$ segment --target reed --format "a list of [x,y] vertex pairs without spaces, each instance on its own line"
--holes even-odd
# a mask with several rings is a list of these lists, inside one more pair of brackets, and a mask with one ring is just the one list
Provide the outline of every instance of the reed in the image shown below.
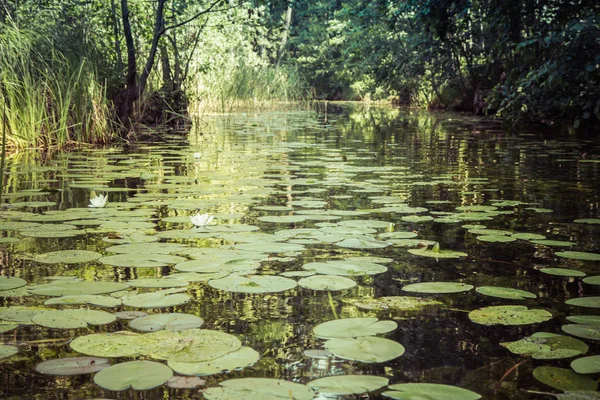
[[6,144],[13,148],[41,147],[45,148],[78,145],[85,143],[105,143],[110,140],[109,121],[109,109],[104,89],[98,82],[98,77],[91,62],[73,52],[69,57],[68,43],[41,32],[31,32],[6,23],[0,35],[0,81],[3,88],[0,96],[7,105],[5,128],[2,133],[6,135]]

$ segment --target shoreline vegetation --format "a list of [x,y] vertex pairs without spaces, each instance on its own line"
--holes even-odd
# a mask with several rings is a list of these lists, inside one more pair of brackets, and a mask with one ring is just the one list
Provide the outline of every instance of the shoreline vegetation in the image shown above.
[[175,0],[156,0],[148,4],[138,0],[74,2],[6,1],[0,7],[0,103],[7,109],[3,132],[8,150],[33,147],[50,148],[103,144],[135,138],[139,127],[161,125],[180,129],[189,126],[190,116],[209,111],[229,112],[246,105],[296,101],[331,100],[375,101],[410,107],[467,111],[500,118],[510,127],[529,122],[563,123],[593,132],[600,117],[600,9],[596,3],[582,0],[566,5],[561,2],[546,5],[528,0],[513,0],[504,2],[415,0],[400,2],[353,0],[346,2],[291,0],[264,1],[208,0],[191,4]]

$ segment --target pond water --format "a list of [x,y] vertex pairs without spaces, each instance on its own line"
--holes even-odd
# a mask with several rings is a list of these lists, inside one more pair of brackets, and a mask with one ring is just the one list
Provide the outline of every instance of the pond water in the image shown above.
[[[223,399],[278,398],[311,398],[313,389],[304,386],[280,387],[262,380],[218,390],[219,383],[235,378],[278,378],[318,389],[319,398],[372,398],[491,399],[541,399],[572,390],[596,391],[599,361],[586,358],[573,373],[571,361],[599,353],[600,317],[576,318],[597,315],[600,275],[600,163],[588,155],[598,151],[593,142],[531,130],[509,134],[496,122],[464,115],[427,113],[372,106],[319,104],[315,107],[203,116],[189,135],[165,133],[151,141],[126,146],[55,153],[20,152],[7,159],[0,225],[1,276],[0,281],[0,397],[5,398]],[[436,396],[430,387],[391,386],[406,383],[443,384],[468,389],[453,396],[452,388],[442,387]],[[215,217],[207,226],[194,227],[189,217],[201,212]],[[40,362],[83,356],[108,357],[103,359],[76,359],[68,366]],[[167,315],[162,319],[133,319],[131,311]],[[409,390],[425,390],[432,397],[402,397]],[[148,361],[97,372],[108,365],[142,360]],[[352,375],[347,381],[315,381],[322,377]],[[201,376],[188,379],[170,378],[171,374]],[[587,296],[582,305],[564,302]],[[123,390],[132,383],[145,391]],[[356,375],[378,377],[364,382]],[[88,207],[92,197],[99,207]]]

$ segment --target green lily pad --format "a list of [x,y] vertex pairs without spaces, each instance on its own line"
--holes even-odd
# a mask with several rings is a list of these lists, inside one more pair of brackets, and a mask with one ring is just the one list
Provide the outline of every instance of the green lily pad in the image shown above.
[[513,237],[517,239],[526,240],[543,240],[547,238],[543,235],[531,233],[513,233],[512,236]]
[[584,272],[572,269],[558,268],[542,268],[544,269],[540,269],[540,272],[551,275],[561,276],[568,277],[582,277],[587,275]]
[[473,322],[484,325],[524,325],[543,322],[552,319],[552,314],[545,310],[541,309],[529,309],[524,306],[489,306],[469,312],[469,317]]
[[600,218],[589,218],[585,219],[577,219],[572,222],[578,223],[589,224],[600,224]]
[[518,300],[523,300],[529,298],[536,298],[537,296],[530,292],[518,289],[502,287],[485,286],[475,288],[477,292],[487,296],[495,297],[500,298]]
[[349,299],[348,302],[361,309],[374,310],[380,311],[385,310],[416,311],[429,306],[441,306],[444,304],[435,300],[423,298],[404,296],[389,296],[372,299]]
[[65,296],[47,299],[44,303],[46,305],[80,305],[80,304],[111,308],[121,306],[121,300],[114,297],[109,296],[95,295],[68,295],[70,296]]
[[60,263],[69,264],[84,263],[96,260],[103,256],[101,254],[93,251],[81,250],[64,250],[62,251],[57,251],[39,254],[34,257],[34,261],[41,263],[50,264]]
[[600,400],[600,393],[593,391],[569,391],[563,394],[555,394],[557,400]]
[[591,261],[600,261],[600,254],[587,252],[582,252],[567,251],[563,252],[556,252],[555,254],[556,256],[571,259]]
[[127,285],[134,287],[149,288],[163,288],[184,287],[189,285],[188,281],[179,280],[171,278],[172,279],[150,278],[144,278],[140,279],[136,279],[127,281]]
[[590,296],[588,297],[582,297],[570,299],[565,302],[567,304],[575,306],[594,308],[600,308],[600,296]]
[[18,328],[19,324],[6,323],[2,322],[0,324],[0,334],[4,333],[9,332],[17,328]]
[[321,378],[308,382],[307,386],[317,391],[322,395],[343,395],[360,394],[375,391],[385,386],[389,383],[388,379],[383,377],[367,375],[338,375]]
[[280,292],[292,289],[297,286],[297,282],[291,279],[279,276],[257,275],[240,276],[236,275],[231,275],[224,278],[211,280],[207,283],[214,288],[231,292],[250,293],[269,293]]
[[404,354],[405,350],[403,346],[397,342],[388,339],[370,336],[364,336],[356,338],[337,338],[326,341],[324,345],[325,349],[329,351],[339,358],[369,363],[378,363],[388,361],[396,358]]
[[14,355],[18,353],[18,348],[13,346],[8,345],[0,344],[0,359],[12,357]]
[[547,240],[530,240],[531,243],[552,247],[569,247],[577,245],[575,244],[577,243],[567,241]]
[[348,238],[335,243],[333,245],[346,248],[357,249],[378,249],[388,247],[393,244],[390,242],[377,240],[368,236],[360,237],[356,237]]
[[81,282],[77,281],[56,281],[51,283],[27,287],[27,290],[31,293],[36,295],[53,296],[61,296],[85,294],[90,295],[110,293],[128,289],[128,286],[124,284],[115,282],[97,282],[85,281]]
[[600,372],[600,355],[595,355],[593,356],[583,357],[575,360],[571,362],[570,366],[575,372],[579,374],[596,373]]
[[387,267],[376,263],[366,262],[354,262],[351,260],[343,260],[339,261],[335,261],[315,262],[303,264],[302,269],[320,274],[329,275],[354,276],[363,275],[373,275],[382,273],[387,271]]
[[182,293],[174,293],[169,290],[163,290],[148,293],[134,294],[129,294],[122,297],[122,301],[125,306],[140,308],[161,308],[172,307],[190,302],[190,296]]
[[349,338],[365,336],[370,336],[387,333],[391,332],[397,328],[396,322],[392,321],[380,321],[376,318],[346,318],[325,322],[318,325],[313,329],[315,336],[322,339],[345,338]]
[[600,327],[596,326],[576,324],[567,324],[560,327],[563,331],[571,335],[587,339],[594,340],[600,340]]
[[400,400],[477,400],[481,398],[480,394],[459,387],[441,384],[425,383],[403,383],[388,386],[393,391],[387,391],[383,393],[384,396]]
[[98,260],[100,263],[118,267],[129,267],[144,268],[163,267],[184,262],[188,259],[183,257],[166,254],[148,253],[133,254],[127,253],[112,255],[103,257]]
[[500,343],[500,345],[506,348],[514,354],[518,354],[524,356],[531,356],[535,359],[557,359],[573,357],[579,355],[586,354],[589,348],[585,343],[572,337],[543,332],[538,332],[528,337],[524,338],[517,341]]
[[188,329],[180,331],[169,331],[163,330],[142,335],[142,339],[136,346],[142,354],[158,359],[189,363],[202,362],[219,358],[229,353],[237,351],[241,346],[241,342],[233,335],[218,331],[199,329]]
[[70,346],[74,351],[91,356],[100,357],[133,357],[139,355],[136,344],[140,342],[140,335],[132,332],[116,332],[114,333],[103,333],[87,335],[78,337],[69,343]]
[[281,224],[286,224],[297,223],[305,221],[307,219],[305,216],[299,215],[295,215],[291,216],[263,216],[258,218],[259,221],[265,222]]
[[109,252],[121,254],[142,254],[146,253],[155,254],[164,254],[177,253],[187,248],[187,246],[173,243],[132,243],[113,246],[107,248],[106,251]]
[[168,313],[164,314],[157,314],[141,317],[130,321],[129,326],[134,329],[139,331],[148,332],[163,330],[175,331],[188,329],[199,328],[204,323],[203,319],[195,315],[178,313]]
[[239,370],[252,365],[258,361],[260,357],[259,353],[249,347],[242,347],[235,351],[218,358],[203,362],[191,363],[168,361],[168,366],[178,373],[183,375],[204,376]]
[[134,390],[146,390],[154,388],[167,382],[173,375],[173,371],[167,366],[161,363],[145,361],[133,361],[117,364],[102,370],[94,376],[94,382],[104,389],[115,391],[125,390],[131,387]]
[[276,253],[297,252],[305,250],[305,246],[297,244],[274,242],[268,242],[264,243],[246,243],[234,245],[235,249],[251,251],[267,253]]
[[600,326],[600,315],[574,315],[566,317],[570,322],[573,322],[577,324],[589,325],[594,326]]
[[596,276],[592,276],[584,278],[583,281],[585,283],[593,285],[600,285],[600,275]]
[[277,379],[261,378],[241,378],[225,380],[219,383],[222,386],[209,388],[203,391],[203,395],[206,400],[309,400],[314,399],[315,393],[308,387],[301,384]]
[[315,290],[324,290],[335,291],[349,289],[357,285],[355,281],[351,279],[340,276],[334,275],[315,275],[298,280],[298,285],[305,288]]
[[63,310],[55,310],[43,311],[37,314],[32,318],[32,322],[45,327],[59,329],[71,329],[84,328],[90,325],[102,325],[109,324],[115,321],[116,317],[112,314],[104,311],[84,309],[67,309]]
[[422,283],[411,284],[407,285],[402,288],[403,291],[421,293],[433,293],[437,294],[456,293],[470,291],[474,287],[468,284],[456,282],[420,282]]
[[555,389],[566,391],[585,390],[595,391],[597,387],[597,382],[593,379],[589,377],[577,374],[577,373],[569,369],[547,366],[541,366],[534,369],[533,374],[534,378],[543,383]]
[[412,215],[402,216],[401,220],[405,222],[416,223],[426,222],[431,221],[435,218],[425,215],[426,216]]
[[469,254],[463,252],[448,250],[443,250],[435,251],[432,249],[409,249],[408,252],[414,255],[438,259],[451,259],[465,257]]
[[11,306],[9,307],[0,307],[0,321],[8,322],[12,322],[25,325],[29,325],[33,324],[32,319],[35,315],[43,311],[47,311],[49,309],[42,307]]
[[15,277],[0,276],[0,291],[16,289],[17,288],[25,286],[28,282],[23,279]]
[[337,224],[340,226],[355,228],[362,228],[381,229],[385,229],[393,226],[394,224],[392,222],[376,220],[345,220],[347,221],[342,221]]
[[102,370],[110,366],[109,360],[105,358],[93,357],[68,357],[55,359],[42,362],[36,365],[36,370],[41,373],[48,375],[67,376],[94,373]]
[[476,239],[480,241],[487,242],[496,243],[494,242],[503,243],[512,242],[517,240],[516,238],[512,236],[498,235],[483,235],[481,236],[477,236]]

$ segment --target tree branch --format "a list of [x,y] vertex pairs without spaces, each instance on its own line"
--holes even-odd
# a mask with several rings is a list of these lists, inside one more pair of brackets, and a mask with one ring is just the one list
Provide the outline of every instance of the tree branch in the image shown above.
[[226,11],[230,9],[236,8],[237,6],[224,8],[214,10],[212,9],[224,0],[215,0],[208,8],[196,14],[188,19],[172,25],[163,28],[160,34],[164,34],[167,30],[174,29],[182,26],[200,17],[205,14],[213,12],[217,12]]

